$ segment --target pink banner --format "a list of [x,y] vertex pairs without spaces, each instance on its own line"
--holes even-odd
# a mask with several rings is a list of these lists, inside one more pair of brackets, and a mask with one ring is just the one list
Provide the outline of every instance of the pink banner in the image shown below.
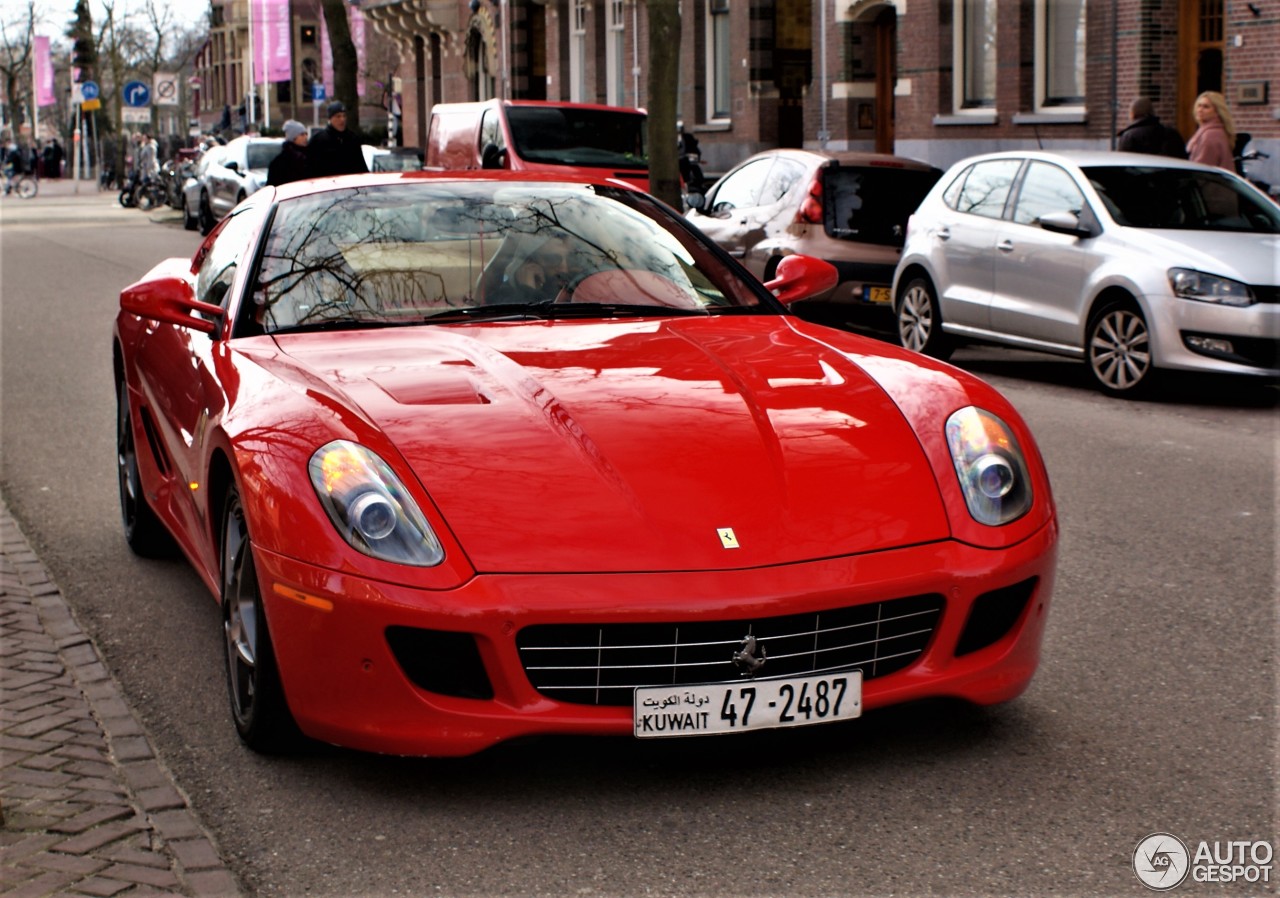
[[289,0],[251,0],[254,28],[254,83],[289,81],[292,77],[291,42],[291,28]]
[[47,106],[54,105],[56,101],[54,86],[54,75],[49,48],[49,37],[36,36],[34,40],[34,63],[33,79],[35,87],[36,101],[37,106]]

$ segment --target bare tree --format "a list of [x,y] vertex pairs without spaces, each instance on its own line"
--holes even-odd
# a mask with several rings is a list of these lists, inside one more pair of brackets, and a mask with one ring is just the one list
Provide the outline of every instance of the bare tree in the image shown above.
[[681,207],[676,121],[678,116],[676,91],[681,39],[679,0],[647,0],[649,29],[648,116],[650,193],[677,209]]
[[26,122],[28,107],[34,96],[32,80],[32,64],[36,23],[34,0],[28,0],[23,18],[14,22],[0,21],[0,74],[4,80],[4,99],[15,139],[21,125]]
[[332,52],[334,79],[334,99],[343,102],[347,110],[348,128],[358,131],[360,126],[357,87],[357,71],[358,63],[355,45],[351,36],[345,0],[320,0]]

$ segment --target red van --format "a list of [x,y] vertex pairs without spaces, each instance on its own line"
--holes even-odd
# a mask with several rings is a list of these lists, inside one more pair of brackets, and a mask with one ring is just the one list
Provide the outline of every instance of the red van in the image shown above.
[[496,99],[482,102],[436,104],[431,111],[425,159],[426,169],[464,170],[486,168],[503,168],[516,171],[574,172],[621,179],[648,191],[647,120],[645,110],[587,104]]

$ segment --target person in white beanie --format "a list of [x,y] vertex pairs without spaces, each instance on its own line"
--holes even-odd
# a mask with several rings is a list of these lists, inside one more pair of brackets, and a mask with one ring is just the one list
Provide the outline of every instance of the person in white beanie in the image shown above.
[[298,121],[290,119],[284,123],[283,128],[285,141],[279,154],[270,164],[268,170],[267,184],[276,186],[307,178],[307,155],[306,148],[309,136],[308,129]]

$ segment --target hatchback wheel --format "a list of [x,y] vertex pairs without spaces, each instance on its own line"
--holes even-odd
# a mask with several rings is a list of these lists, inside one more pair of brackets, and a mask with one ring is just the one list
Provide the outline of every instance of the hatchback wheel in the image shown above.
[[900,291],[896,306],[897,327],[900,344],[904,347],[938,359],[947,359],[954,348],[952,342],[943,332],[941,315],[935,289],[929,280],[921,275],[910,279]]
[[202,193],[199,204],[198,213],[198,221],[200,233],[206,236],[213,230],[217,223],[210,206],[207,194]]
[[1155,379],[1151,354],[1149,330],[1141,311],[1131,302],[1113,302],[1099,309],[1090,320],[1086,337],[1087,362],[1090,374],[1103,392],[1113,396],[1134,397],[1147,393]]
[[295,747],[300,737],[287,705],[275,661],[273,648],[262,603],[251,542],[238,492],[233,488],[227,496],[223,518],[221,571],[224,638],[230,702],[233,720],[240,737],[250,748],[263,753],[283,752]]

